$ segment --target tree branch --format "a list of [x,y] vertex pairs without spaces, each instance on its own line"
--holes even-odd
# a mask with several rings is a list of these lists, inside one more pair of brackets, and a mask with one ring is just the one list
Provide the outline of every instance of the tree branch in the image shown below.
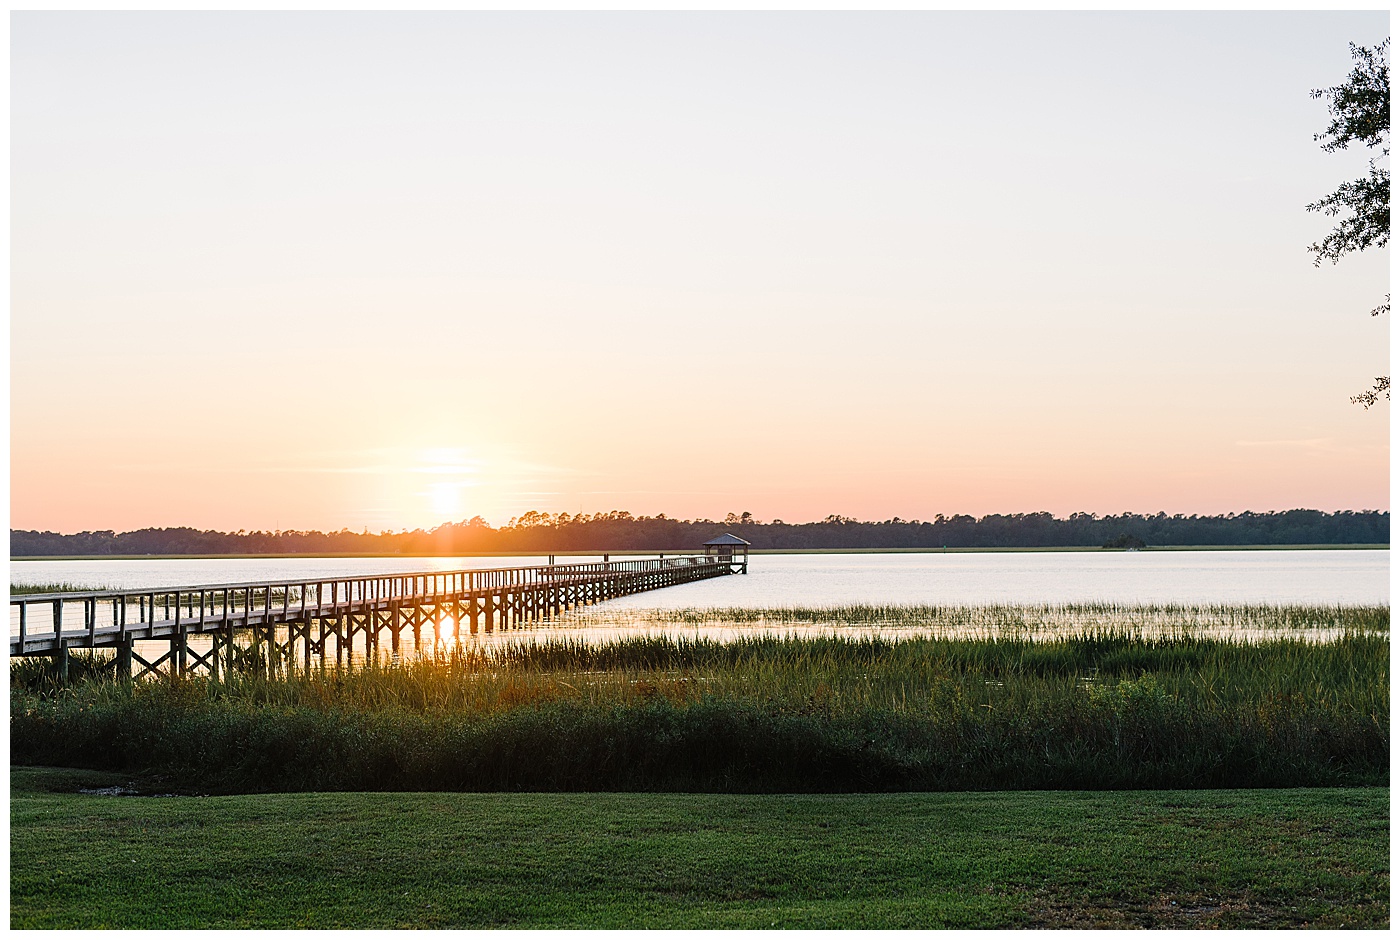
[[1390,376],[1382,376],[1376,378],[1374,387],[1350,399],[1352,403],[1361,404],[1365,410],[1378,403],[1381,394],[1384,394],[1385,400],[1390,401]]

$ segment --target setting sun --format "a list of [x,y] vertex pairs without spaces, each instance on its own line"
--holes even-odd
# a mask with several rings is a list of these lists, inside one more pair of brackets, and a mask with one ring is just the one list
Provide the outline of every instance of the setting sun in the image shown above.
[[440,482],[429,485],[428,493],[433,511],[437,514],[449,517],[460,512],[462,504],[460,490],[461,484],[449,482]]

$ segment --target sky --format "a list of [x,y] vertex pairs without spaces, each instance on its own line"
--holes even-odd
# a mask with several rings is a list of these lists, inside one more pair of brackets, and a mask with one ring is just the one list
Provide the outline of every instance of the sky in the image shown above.
[[835,513],[869,520],[963,513],[1389,509],[1389,403],[1365,411],[1347,400],[1389,371],[1389,319],[1367,316],[1389,290],[1389,252],[1373,250],[1316,268],[1307,249],[1332,223],[1303,207],[1365,171],[1366,150],[1325,154],[1313,139],[1329,118],[1308,90],[1341,83],[1350,67],[1348,41],[1370,46],[1388,36],[1388,13],[144,13],[11,14],[11,527],[69,531],[187,525],[205,529],[401,529],[482,516],[497,525],[528,510],[722,518],[728,511],[800,523]]

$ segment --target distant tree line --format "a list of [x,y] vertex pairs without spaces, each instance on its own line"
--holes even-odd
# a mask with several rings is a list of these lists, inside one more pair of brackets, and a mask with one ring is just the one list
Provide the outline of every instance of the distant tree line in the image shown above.
[[671,519],[663,515],[638,517],[624,511],[577,515],[530,512],[497,529],[479,517],[430,529],[396,532],[242,531],[230,533],[183,528],[143,529],[129,532],[89,531],[72,534],[11,529],[11,556],[254,554],[449,554],[518,552],[695,551],[707,540],[730,530],[760,549],[905,549],[1085,546],[1266,545],[1389,543],[1389,512],[1300,510],[1208,516],[1076,513],[1061,519],[1046,513],[936,516],[932,521],[893,519],[874,523],[836,515],[811,523],[759,522],[749,513],[729,514],[724,521]]

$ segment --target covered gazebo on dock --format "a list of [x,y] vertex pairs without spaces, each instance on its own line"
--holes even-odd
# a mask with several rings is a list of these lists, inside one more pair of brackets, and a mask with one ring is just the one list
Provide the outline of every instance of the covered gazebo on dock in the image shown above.
[[726,533],[704,543],[706,557],[716,557],[719,561],[733,565],[740,565],[738,573],[747,573],[747,561],[750,542],[729,533]]

